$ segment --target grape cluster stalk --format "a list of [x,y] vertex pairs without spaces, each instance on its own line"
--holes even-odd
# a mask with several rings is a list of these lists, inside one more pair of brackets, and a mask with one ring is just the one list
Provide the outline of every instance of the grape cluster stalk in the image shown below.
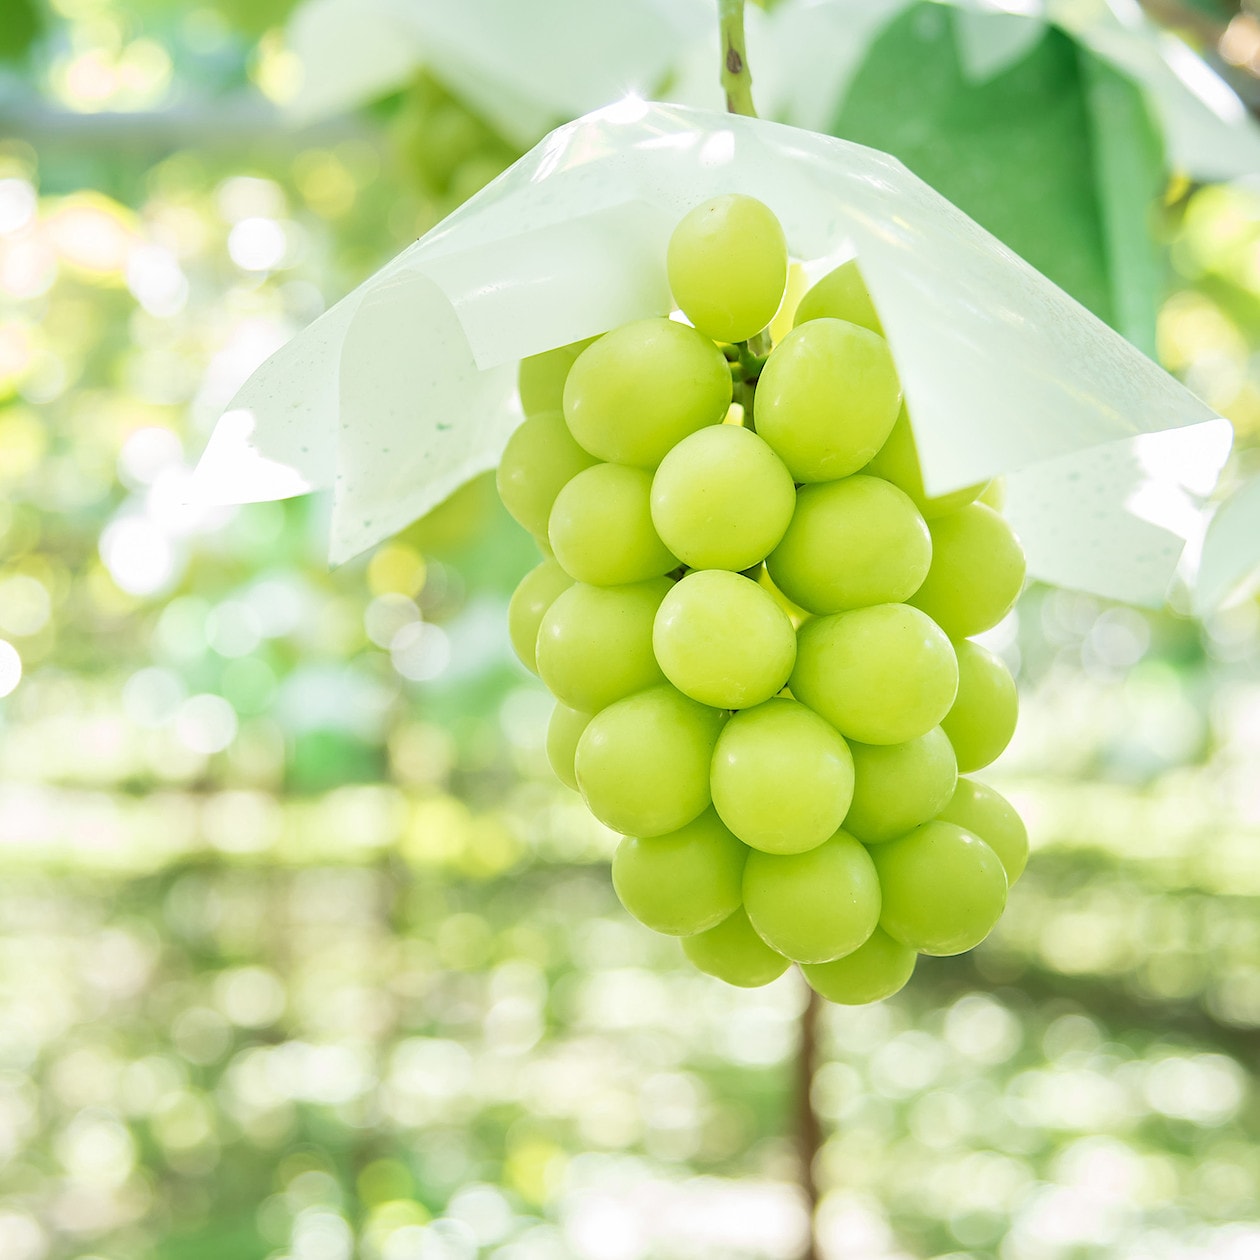
[[952,955],[974,948],[992,930],[1027,859],[1027,832],[1015,809],[993,789],[967,776],[1000,755],[1016,728],[1017,690],[1005,664],[973,638],[997,624],[1013,606],[1026,576],[1022,549],[1002,515],[999,483],[979,484],[941,496],[927,496],[895,363],[855,260],[822,277],[798,302],[790,329],[763,355],[787,289],[789,261],[782,225],[763,202],[732,193],[694,207],[668,241],[667,274],[680,318],[648,318],[522,361],[518,385],[525,419],[509,440],[497,476],[505,507],[537,540],[545,559],[520,582],[508,610],[513,648],[557,698],[546,745],[554,771],[621,840],[612,862],[612,882],[626,910],[649,928],[676,937],[695,966],[736,986],[764,986],[796,963],[810,986],[830,1002],[859,1005],[892,995],[908,982],[919,954]]

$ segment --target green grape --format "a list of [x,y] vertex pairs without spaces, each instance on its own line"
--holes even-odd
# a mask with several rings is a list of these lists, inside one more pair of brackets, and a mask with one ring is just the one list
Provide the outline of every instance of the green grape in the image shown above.
[[772,351],[761,373],[756,390],[755,411],[757,431],[778,454],[797,482],[830,481],[853,474],[869,462],[886,440],[896,418],[901,400],[900,387],[888,344],[878,334],[839,319],[818,318],[793,329]]
[[589,338],[521,359],[518,371],[518,387],[523,411],[528,416],[543,412],[562,411],[564,385],[573,364],[577,358],[595,339]]
[[676,831],[656,837],[625,837],[619,845],[612,862],[612,881],[619,899],[632,916],[653,930],[670,935],[687,936],[710,929],[732,915],[741,906],[743,869],[748,852],[710,809]]
[[952,798],[938,816],[939,820],[953,823],[979,837],[996,853],[1005,869],[1009,885],[1013,885],[1024,871],[1028,859],[1029,847],[1027,830],[1019,814],[1009,802],[991,787],[973,780],[960,778]]
[[781,690],[792,670],[796,651],[796,637],[791,622],[772,597],[754,581],[727,570],[703,570],[689,573],[665,596],[655,619],[652,644],[661,669],[672,684],[693,699],[720,709],[744,709],[761,703]]
[[824,963],[850,954],[870,938],[880,918],[880,886],[871,856],[861,843],[844,831],[837,831],[829,840],[807,852],[785,855],[750,852],[743,879],[744,907],[757,933],[774,949],[799,963]]
[[954,751],[942,728],[936,726],[922,736],[900,744],[885,745],[849,744],[854,766],[854,787],[852,805],[844,820],[844,828],[869,845],[890,840],[935,817],[951,799],[958,777]]
[[854,782],[853,762],[844,739],[818,715],[793,699],[777,698],[735,715],[719,735],[712,762],[711,787],[716,810],[733,833],[748,845],[772,854],[793,854],[816,848],[836,832],[849,808]]
[[856,261],[852,259],[840,265],[814,283],[802,298],[794,316],[793,327],[818,318],[837,318],[857,325],[882,336],[884,330]]
[[876,604],[901,602],[916,590],[929,570],[932,544],[926,524],[909,497],[888,482],[872,476],[856,475],[836,481],[801,487],[795,512],[779,546],[767,557],[766,568],[775,584],[795,603],[815,613],[833,613]]
[[867,941],[850,954],[828,963],[802,965],[801,970],[808,984],[825,999],[838,1004],[861,1005],[887,998],[902,989],[913,973],[917,960],[915,951],[902,944],[877,927]]
[[577,580],[593,585],[610,586],[627,584],[659,576],[677,567],[677,561],[658,536],[652,522],[650,508],[651,474],[641,469],[603,462],[578,473],[559,491],[550,515],[548,537],[558,563]]
[[745,912],[741,907],[720,924],[701,933],[683,938],[682,948],[689,960],[700,970],[733,985],[747,988],[763,986],[778,978],[788,968],[789,960],[769,947],[753,929]]
[[676,831],[704,811],[710,804],[709,763],[725,714],[695,702],[669,686],[660,686],[618,700],[594,716],[579,740],[575,763],[579,787],[592,813],[604,824],[624,834],[653,837]]
[[927,496],[923,483],[920,463],[908,413],[904,402],[886,442],[862,471],[884,478],[898,487],[912,499],[924,517],[930,519],[956,510],[972,502],[985,490],[986,483],[982,482],[937,496]]
[[729,367],[723,353],[707,338],[693,328],[663,317],[631,322],[604,335],[577,358],[565,384],[563,410],[569,429],[580,446],[605,461],[654,469],[669,450],[690,433],[723,420],[731,403],[732,385]]
[[974,503],[929,522],[933,545],[932,564],[919,590],[907,601],[930,615],[953,640],[968,638],[996,625],[1012,607],[1022,588],[1025,572],[1024,553],[1008,523],[995,511],[982,503]]
[[797,500],[791,474],[765,442],[750,430],[734,424],[711,425],[683,439],[664,457],[653,478],[651,498],[652,519],[660,536],[677,557],[690,568],[744,570],[759,562],[777,545],[792,518]]
[[527,573],[516,588],[509,603],[508,616],[509,635],[514,651],[523,664],[534,674],[539,672],[536,656],[539,629],[545,614],[558,597],[573,585],[573,581],[555,561],[548,558]]
[[902,604],[884,604],[809,620],[798,631],[797,661],[788,685],[793,695],[825,718],[847,738],[869,744],[900,744],[918,738],[937,726],[953,704],[958,684],[957,660],[949,639],[926,614]]
[[1018,694],[1013,678],[1002,660],[982,646],[967,639],[955,644],[959,670],[958,695],[941,725],[954,749],[959,769],[965,773],[980,769],[994,761],[1007,746],[1015,730],[1018,711]]
[[979,501],[997,511],[1001,512],[1005,506],[1006,500],[1006,477],[999,476],[992,479],[979,495]]
[[788,257],[784,233],[774,213],[760,201],[742,194],[723,194],[697,206],[684,216],[672,233],[667,252],[668,279],[676,304],[699,331],[716,341],[739,342],[751,338],[770,323],[781,302],[787,282]]
[[554,708],[549,722],[546,739],[546,750],[549,762],[556,776],[568,787],[577,790],[577,783],[574,765],[577,743],[592,715],[558,703]]
[[870,850],[879,878],[883,901],[880,926],[891,936],[913,949],[930,955],[947,956],[965,952],[981,942],[997,923],[1006,902],[1007,880],[1003,865],[993,850],[974,834],[950,822],[931,821],[894,840]]
[[514,519],[533,535],[546,535],[549,516],[558,493],[576,474],[596,463],[595,459],[580,448],[571,436],[560,411],[540,413],[525,420],[509,438],[496,474],[496,483],[501,500]]
[[620,587],[599,587],[576,583],[559,595],[542,618],[537,637],[537,670],[544,683],[564,705],[594,714],[620,698],[665,682],[652,650],[652,624],[661,602],[672,586],[666,578]]

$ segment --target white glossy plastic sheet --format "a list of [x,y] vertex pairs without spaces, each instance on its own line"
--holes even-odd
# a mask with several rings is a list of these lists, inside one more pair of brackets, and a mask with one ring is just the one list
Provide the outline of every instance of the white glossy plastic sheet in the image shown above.
[[[1011,502],[1035,576],[1148,604],[1163,600],[1181,543],[1128,505],[1152,479],[1139,459],[1122,456],[1104,467],[1089,452],[1145,434],[1214,421],[1214,413],[1139,352],[886,154],[770,122],[631,100],[558,129],[489,187],[335,306],[264,364],[246,384],[213,434],[197,473],[203,492],[218,502],[242,502],[333,486],[332,559],[338,563],[375,544],[428,510],[469,477],[494,465],[519,414],[513,378],[519,358],[669,308],[664,249],[673,223],[695,203],[721,192],[745,192],[769,203],[784,224],[791,254],[806,261],[857,253],[900,368],[931,493],[1003,472],[1031,469],[1026,487],[1016,478]],[[1202,429],[1204,451],[1219,448],[1219,421]]]

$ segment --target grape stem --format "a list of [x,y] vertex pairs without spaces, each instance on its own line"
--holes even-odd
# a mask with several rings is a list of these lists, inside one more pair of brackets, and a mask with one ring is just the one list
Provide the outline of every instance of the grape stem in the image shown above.
[[808,1213],[808,1233],[800,1260],[819,1260],[816,1230],[819,1190],[815,1169],[822,1142],[822,1127],[813,1102],[812,1089],[818,1061],[818,1027],[821,1004],[818,994],[807,986],[807,1000],[800,1017],[798,1050],[796,1064],[796,1108],[797,1112],[796,1141],[800,1170],[799,1175]]
[[757,117],[752,96],[752,77],[748,67],[744,29],[744,0],[719,0],[719,20],[722,61],[721,83],[725,92],[727,112],[753,117]]

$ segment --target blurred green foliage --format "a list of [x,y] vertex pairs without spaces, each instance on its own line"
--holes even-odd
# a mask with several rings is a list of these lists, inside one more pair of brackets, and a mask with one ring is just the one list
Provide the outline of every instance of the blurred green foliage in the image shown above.
[[[237,385],[276,346],[510,160],[513,153],[432,79],[419,82],[368,117],[304,134],[198,101],[276,72],[278,5],[120,6],[57,0],[52,27],[26,64],[25,99],[0,146],[0,640],[0,926],[0,1254],[8,1260],[350,1260],[521,1260],[795,1256],[804,1222],[791,1142],[792,1061],[803,992],[791,978],[747,994],[702,977],[618,909],[606,875],[611,839],[547,772],[543,689],[509,658],[503,614],[530,553],[483,479],[372,555],[329,573],[320,498],[226,510],[188,506],[183,491],[200,446]],[[993,640],[1020,676],[1026,717],[994,780],[1028,813],[1036,852],[997,936],[969,958],[926,962],[903,996],[873,1009],[828,1011],[814,1098],[823,1120],[821,1239],[827,1256],[1027,1260],[1246,1258],[1260,1249],[1257,1052],[1260,1041],[1260,608],[1249,600],[1200,624],[1037,588]],[[1182,280],[1159,316],[1160,353],[1236,424],[1246,460],[1260,441],[1260,200],[1251,189],[1174,189],[1172,256]],[[32,100],[60,113],[56,129],[26,111]]]

